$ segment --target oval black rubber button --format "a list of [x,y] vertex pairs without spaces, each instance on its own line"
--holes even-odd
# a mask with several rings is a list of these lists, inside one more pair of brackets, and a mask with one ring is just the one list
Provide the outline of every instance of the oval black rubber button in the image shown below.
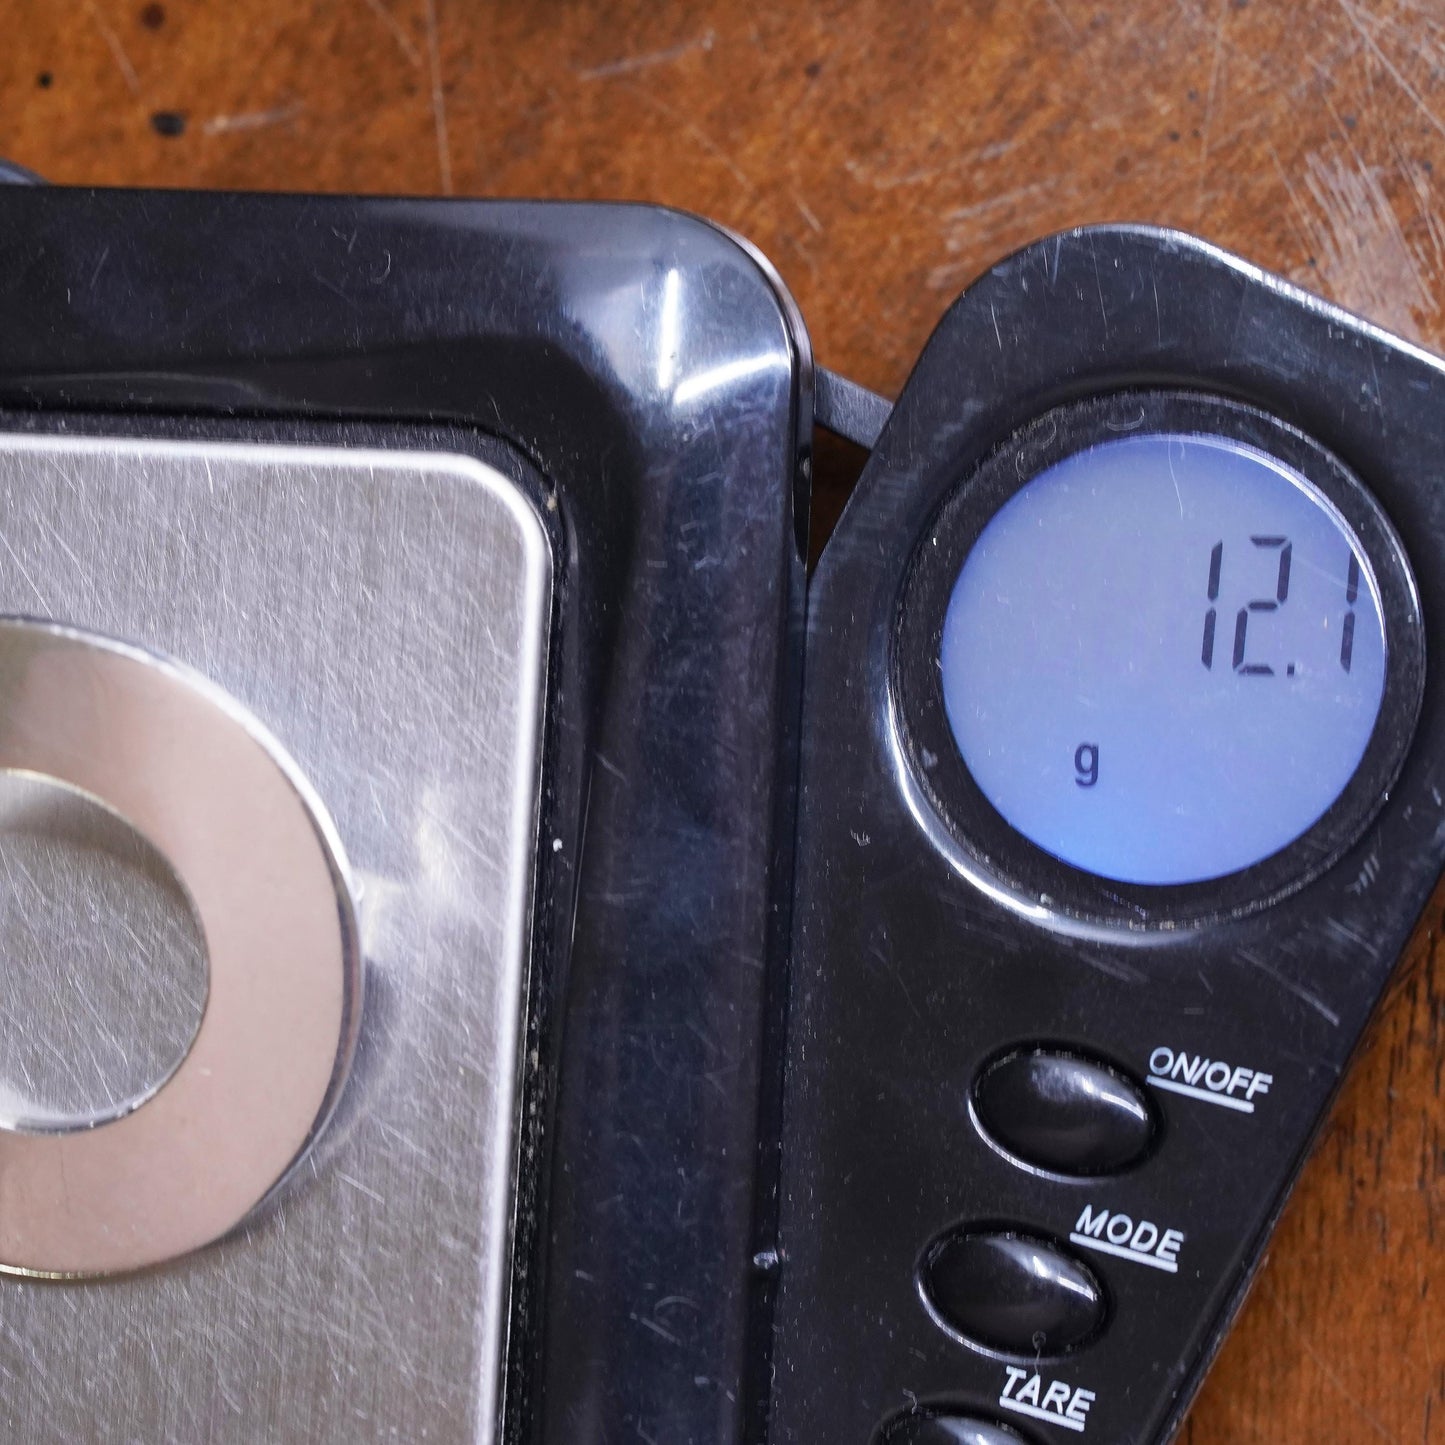
[[926,1250],[922,1264],[922,1284],[928,1299],[942,1320],[967,1339],[1000,1352],[1028,1356],[1065,1353],[1083,1343],[1102,1326],[1105,1308],[1104,1293],[1096,1277],[1082,1261],[1046,1241],[1013,1232],[959,1230],[939,1238]]
[[949,1413],[903,1415],[885,1426],[880,1437],[880,1445],[1025,1445],[1024,1439],[1014,1431],[998,1424],[971,1416]]
[[1029,1049],[1014,1051],[985,1068],[975,1085],[975,1108],[980,1125],[1008,1152],[1027,1163],[1058,1173],[1089,1176],[1117,1172],[1148,1154],[1156,1131],[1156,1115],[1142,1087],[1116,1068],[1071,1052]]

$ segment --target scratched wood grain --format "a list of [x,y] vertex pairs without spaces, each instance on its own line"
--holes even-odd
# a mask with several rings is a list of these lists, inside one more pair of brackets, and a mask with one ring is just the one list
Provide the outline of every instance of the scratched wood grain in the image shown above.
[[[670,203],[715,217],[749,236],[778,263],[809,319],[820,358],[873,387],[894,392],[943,306],[984,265],[1041,233],[1084,221],[1134,219],[1176,224],[1211,238],[1431,346],[1444,345],[1445,9],[1430,0],[1131,0],[978,0],[952,5],[860,0],[766,6],[711,0],[495,0],[162,0],[0,0],[0,151],[59,182],[624,198]],[[1184,1432],[1187,1445],[1302,1445],[1445,1440],[1445,1263],[1436,1229],[1445,1204],[1440,1057],[1445,970],[1437,944],[1438,896],[1279,1232],[1270,1261]]]

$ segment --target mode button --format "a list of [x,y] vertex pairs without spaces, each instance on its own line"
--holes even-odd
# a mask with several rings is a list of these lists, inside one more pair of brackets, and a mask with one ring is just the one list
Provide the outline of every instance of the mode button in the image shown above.
[[1104,1324],[1105,1302],[1102,1286],[1082,1260],[1044,1240],[1007,1230],[973,1229],[963,1227],[936,1239],[925,1252],[921,1267],[923,1291],[940,1320],[964,1338],[1003,1353],[1026,1357],[1063,1354],[1090,1340]]

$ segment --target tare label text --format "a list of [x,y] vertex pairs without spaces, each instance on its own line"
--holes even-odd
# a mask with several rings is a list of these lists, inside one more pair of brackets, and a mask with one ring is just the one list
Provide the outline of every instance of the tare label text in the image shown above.
[[1005,1366],[1007,1377],[998,1400],[999,1406],[1012,1412],[1050,1423],[1078,1433],[1085,1432],[1088,1413],[1096,1397],[1095,1392],[1068,1384],[1058,1379],[1047,1380],[1041,1373],[1014,1366]]

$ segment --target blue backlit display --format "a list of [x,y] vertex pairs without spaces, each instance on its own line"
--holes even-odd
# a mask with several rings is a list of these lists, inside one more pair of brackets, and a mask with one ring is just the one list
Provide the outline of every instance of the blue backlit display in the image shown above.
[[964,760],[981,791],[1008,822],[1040,848],[1093,875],[1138,884],[1185,884],[1220,877],[1267,858],[1303,834],[1331,807],[1358,767],[1380,711],[1387,660],[1378,591],[1368,559],[1337,510],[1306,479],[1262,451],[1222,437],[1156,433],[1111,440],[1068,457],[1032,479],[991,518],[965,560],[947,607],[940,658],[947,717]]

